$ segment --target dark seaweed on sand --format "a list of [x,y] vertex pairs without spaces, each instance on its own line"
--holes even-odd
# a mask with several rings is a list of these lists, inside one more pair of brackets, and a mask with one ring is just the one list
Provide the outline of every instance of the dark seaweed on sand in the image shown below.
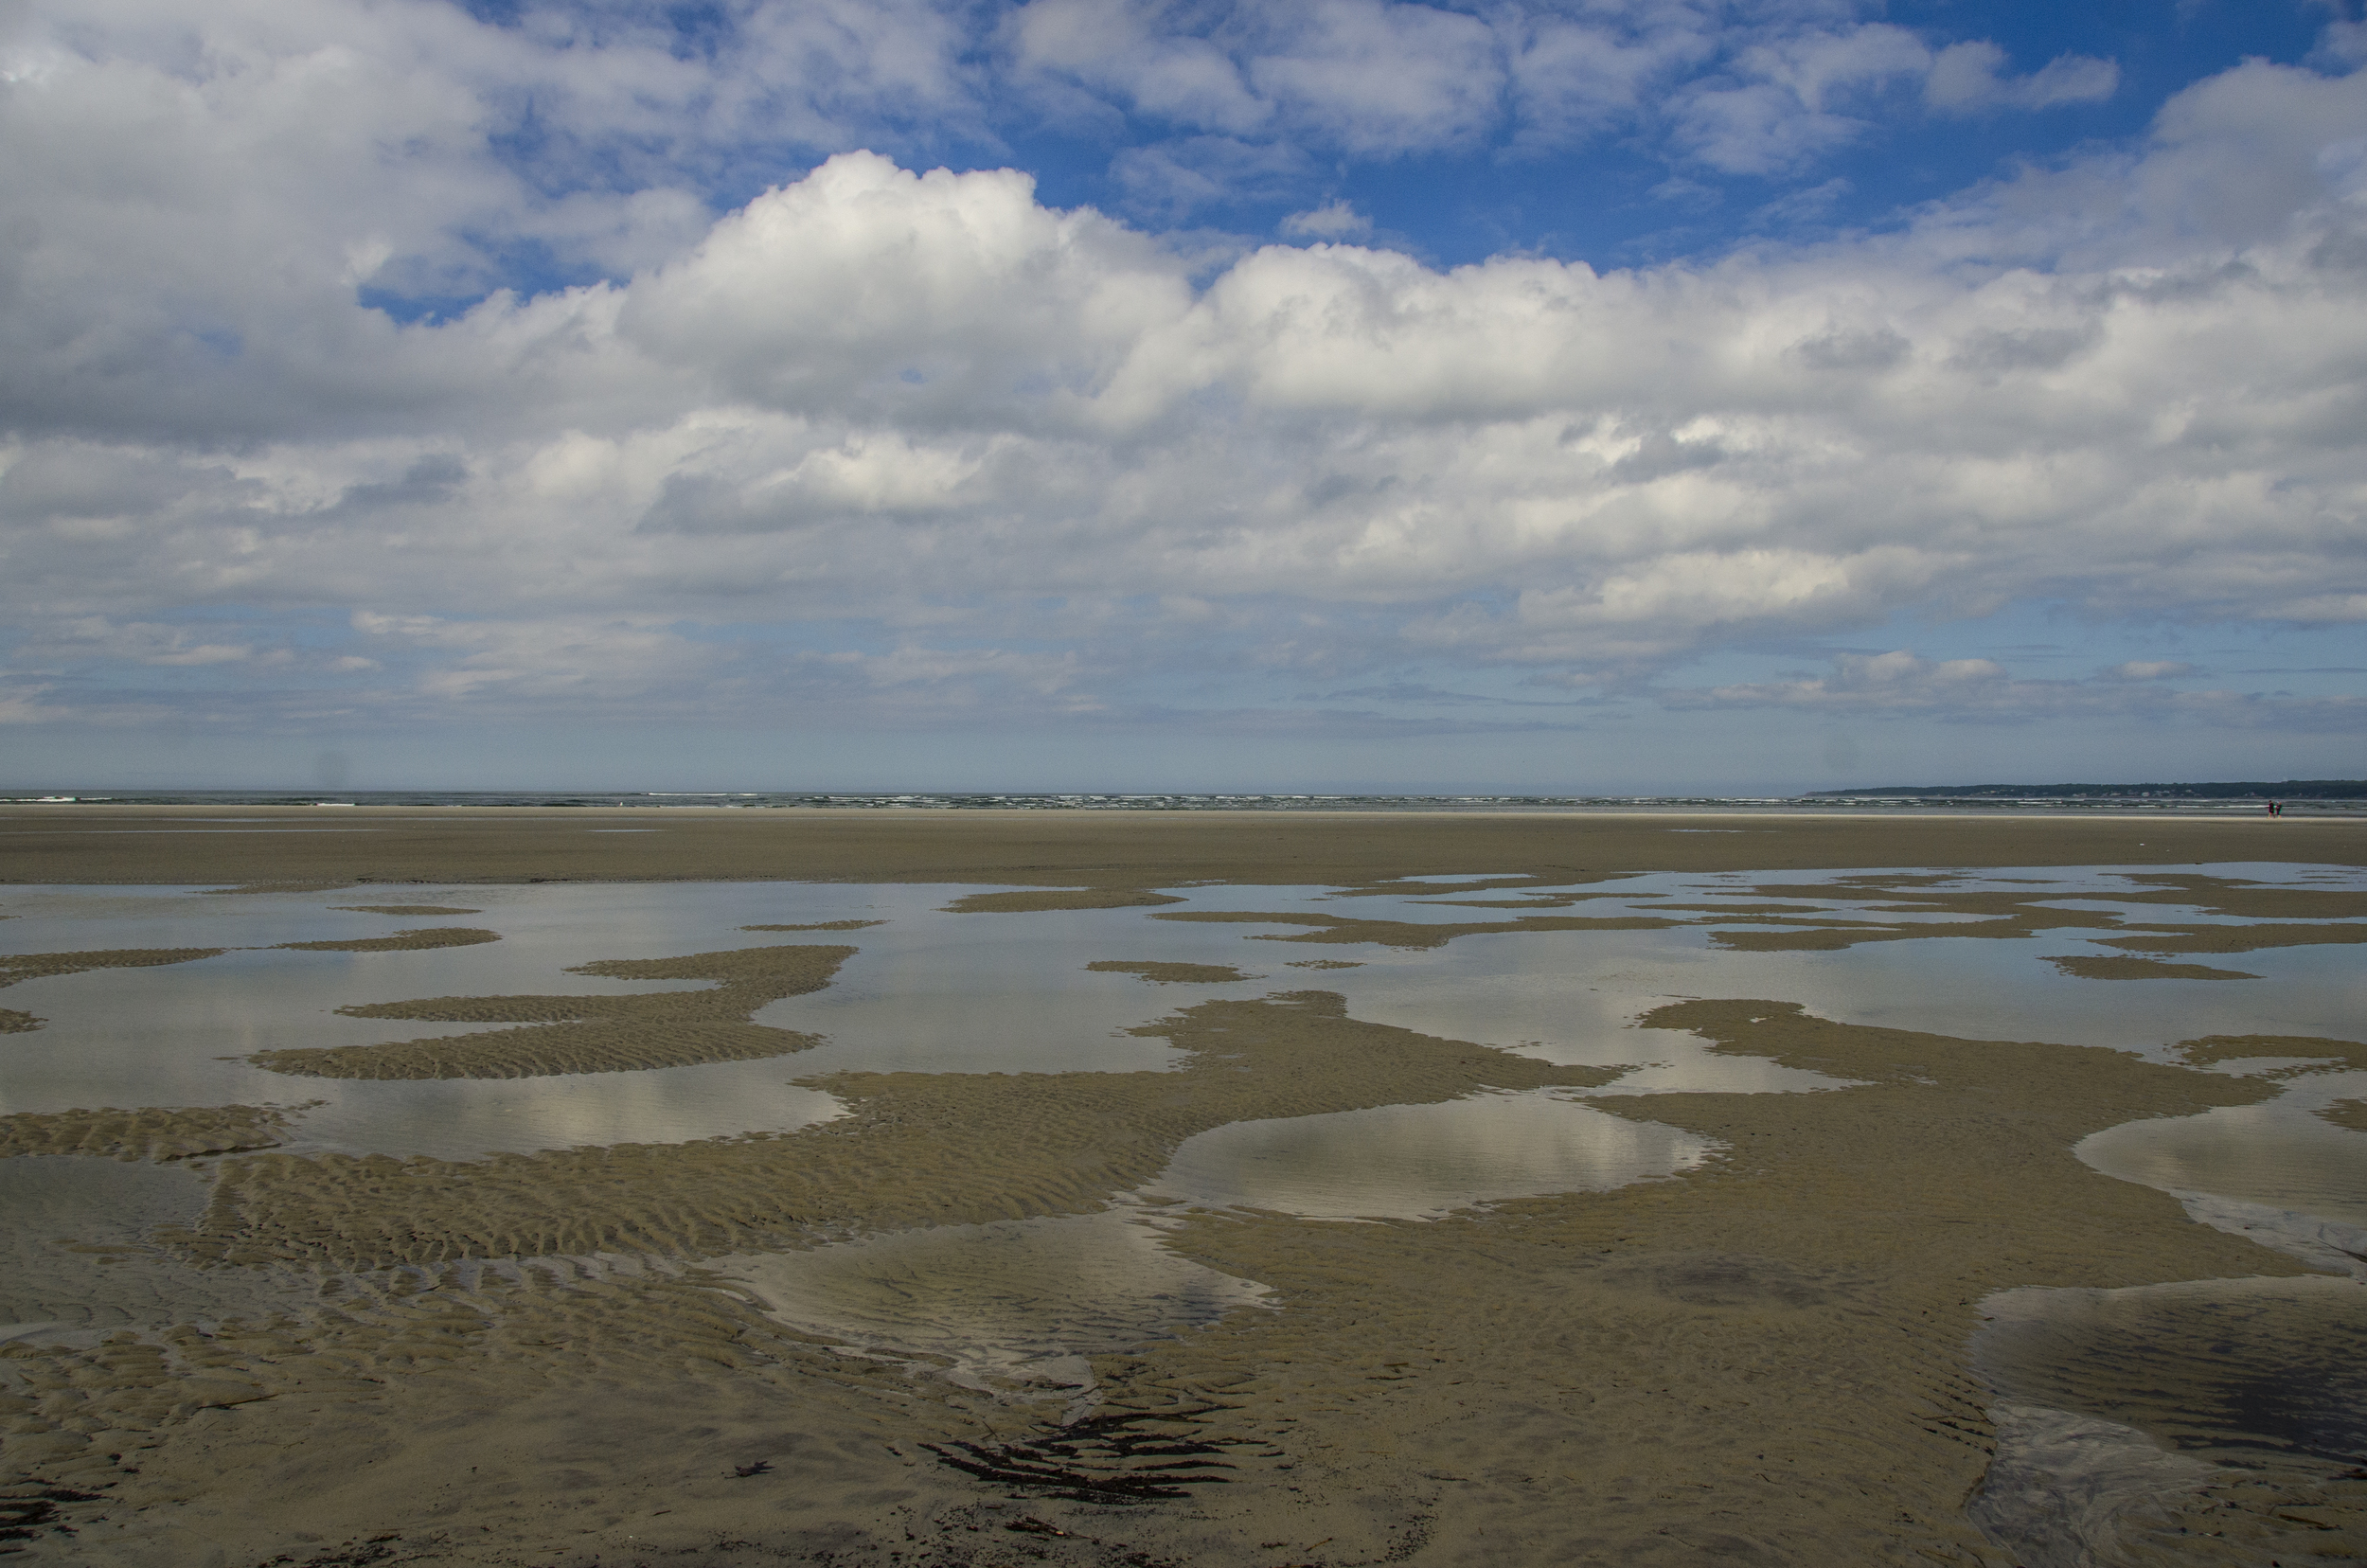
[[1230,1477],[1216,1472],[1235,1468],[1217,1456],[1227,1452],[1215,1443],[1136,1429],[1145,1421],[1167,1425],[1207,1410],[1115,1413],[1086,1417],[1060,1428],[1058,1434],[1034,1441],[988,1446],[966,1442],[924,1445],[947,1465],[988,1482],[1040,1490],[1043,1495],[1082,1502],[1123,1503],[1176,1499],[1189,1495],[1183,1488],[1224,1483]]

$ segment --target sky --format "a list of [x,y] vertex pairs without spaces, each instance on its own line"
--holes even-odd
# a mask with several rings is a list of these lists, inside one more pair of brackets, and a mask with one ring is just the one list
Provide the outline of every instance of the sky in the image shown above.
[[2362,776],[2367,769],[2367,29],[2355,0],[1777,1],[689,0],[674,5],[484,0],[11,0],[0,5],[0,789],[199,788],[1780,792],[1882,784]]

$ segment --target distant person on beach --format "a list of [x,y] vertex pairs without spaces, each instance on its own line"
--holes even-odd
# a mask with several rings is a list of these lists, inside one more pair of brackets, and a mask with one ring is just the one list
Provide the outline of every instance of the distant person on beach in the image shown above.
[[2269,800],[2267,807],[2267,814],[2272,817],[2282,816],[2282,807],[2276,800]]

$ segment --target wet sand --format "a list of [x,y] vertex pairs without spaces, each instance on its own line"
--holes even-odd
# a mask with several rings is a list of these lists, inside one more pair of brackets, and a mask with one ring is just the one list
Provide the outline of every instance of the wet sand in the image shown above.
[[[2203,1069],[2249,1056],[2367,1057],[2353,1042],[2233,1037],[2198,1042],[2180,1066],[2102,1049],[1830,1023],[1782,1000],[1679,1002],[1642,1022],[1846,1084],[1811,1095],[1627,1095],[1595,1105],[1718,1141],[1720,1154],[1679,1178],[1411,1222],[1332,1223],[1240,1211],[1179,1220],[1166,1244],[1184,1257],[1272,1287],[1279,1305],[1094,1361],[1103,1402],[1081,1422],[1059,1391],[968,1381],[939,1364],[849,1358],[773,1320],[749,1288],[701,1273],[703,1260],[897,1227],[1084,1213],[1153,1179],[1185,1137],[1226,1123],[1601,1081],[1609,1075],[1352,1018],[1330,991],[1202,1003],[1138,949],[1103,961],[1166,986],[1153,1033],[1186,1054],[1174,1073],[840,1074],[824,1082],[850,1114],[789,1134],[445,1162],[250,1152],[210,1158],[211,1204],[169,1245],[212,1269],[308,1271],[326,1294],[306,1312],[75,1344],[0,1346],[0,1455],[34,1561],[154,1562],[1127,1564],[2014,1562],[1967,1514],[1999,1440],[1968,1349],[1989,1293],[2030,1287],[2101,1292],[2239,1276],[2305,1277],[2303,1262],[2192,1220],[2174,1197],[2090,1170],[2071,1148],[2107,1126],[2266,1099],[2278,1081]],[[310,883],[766,876],[1074,887],[1136,903],[1186,880],[1376,885],[1399,875],[1542,874],[1563,886],[1636,870],[2362,861],[2367,823],[1745,818],[1740,832],[1686,832],[1687,818],[1046,818],[1043,813],[696,813],[647,835],[589,835],[581,812],[383,812],[383,835],[311,829],[320,813],[236,811],[299,829],[230,838],[154,831],[191,813],[42,808],[0,815],[0,870],[12,882]],[[2120,1533],[2123,1561],[2354,1561],[2367,1547],[2367,1478],[2307,1453],[2268,1455],[2239,1478],[2213,1470]],[[441,1075],[496,1060],[504,1037],[651,1025],[687,1006],[715,1013],[654,1029],[741,1029],[789,952],[823,985],[843,948],[758,948],[593,971],[719,982],[713,990],[611,998],[437,998],[374,1014],[511,1024],[491,1033],[417,1042]],[[2128,924],[1904,876],[1878,884],[1906,912],[1954,917],[1945,935],[2102,936],[2145,953],[2242,951],[2243,927]],[[273,1126],[218,1107],[119,1126],[98,1113],[7,1119],[8,1149],[169,1159]],[[2158,901],[2262,925],[2269,941],[2358,941],[2359,898],[2170,871]],[[1517,914],[1441,928],[1344,917],[1274,935],[1341,953],[1592,925],[1583,915]],[[1720,945],[1811,951],[1913,935],[1779,908]],[[2143,1358],[2089,1368],[2090,1397],[2134,1399],[2162,1380]],[[2311,1334],[2356,1335],[2351,1296],[2309,1297]],[[984,910],[1074,907],[1048,892]],[[1472,886],[1464,901],[1545,907]],[[1807,894],[1766,876],[1757,897]]]
[[243,808],[0,806],[0,882],[296,884],[651,880],[932,882],[1141,890],[1193,881],[1355,885],[1398,877],[1474,872],[1563,880],[1642,871],[2102,864],[2167,866],[2264,860],[2367,864],[2367,823],[2352,819],[1918,813],[1909,816],[1724,813],[1148,812],[677,809]]
[[[810,1035],[755,1025],[748,1016],[770,1001],[821,989],[856,949],[833,945],[784,945],[652,960],[601,960],[576,966],[570,971],[616,979],[710,981],[714,989],[613,996],[538,995],[442,998],[356,1006],[339,1009],[347,1016],[432,1022],[506,1024],[519,1026],[487,1033],[373,1045],[269,1050],[247,1059],[273,1071],[311,1077],[383,1079],[519,1078],[624,1071],[780,1056],[817,1044]],[[287,945],[376,952],[363,942]]]
[[180,1109],[107,1110],[22,1114],[0,1116],[0,1158],[27,1155],[97,1155],[130,1161],[171,1161],[267,1149],[280,1142],[288,1121],[285,1113],[269,1107],[226,1106]]

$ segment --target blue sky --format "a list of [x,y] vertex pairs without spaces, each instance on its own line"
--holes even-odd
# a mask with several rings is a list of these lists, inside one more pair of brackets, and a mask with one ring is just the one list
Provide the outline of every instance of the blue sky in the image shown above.
[[334,773],[357,786],[1759,791],[1980,778],[2357,776],[2367,769],[2367,22],[2329,3],[2097,5],[1154,3],[566,5],[239,0],[214,7],[35,1],[0,26],[0,788],[300,784]]

